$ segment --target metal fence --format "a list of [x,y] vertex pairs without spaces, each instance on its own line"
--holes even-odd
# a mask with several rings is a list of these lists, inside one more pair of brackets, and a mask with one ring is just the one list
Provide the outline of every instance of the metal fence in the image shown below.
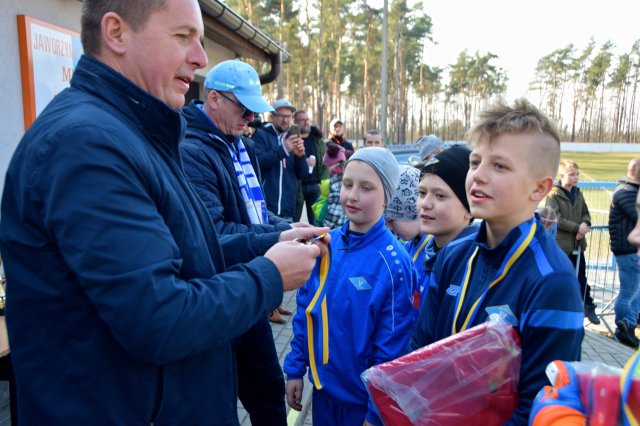
[[586,262],[587,281],[591,287],[591,295],[595,302],[598,306],[597,313],[603,324],[613,336],[614,317],[614,305],[619,289],[619,283],[617,269],[615,259],[609,247],[609,237],[608,226],[603,225],[601,226],[592,226],[591,231],[587,236],[587,248],[584,254]]
[[611,204],[612,195],[616,185],[615,182],[580,182],[579,186],[584,196],[591,215],[592,223],[591,232],[586,235],[588,245],[584,254],[587,268],[587,280],[591,287],[591,295],[598,307],[597,311],[598,315],[606,329],[613,335],[614,321],[614,305],[619,289],[619,283],[615,258],[610,250],[608,224],[609,208]]

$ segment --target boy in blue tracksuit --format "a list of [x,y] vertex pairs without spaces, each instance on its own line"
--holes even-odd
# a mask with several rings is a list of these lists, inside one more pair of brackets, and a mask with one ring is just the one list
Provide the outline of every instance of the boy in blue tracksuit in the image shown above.
[[466,174],[469,168],[469,160],[470,150],[460,145],[455,145],[438,153],[427,161],[420,174],[417,205],[419,212],[421,232],[430,237],[425,241],[422,256],[421,277],[419,287],[419,292],[414,299],[414,304],[419,307],[425,298],[431,275],[439,251],[447,244],[455,244],[459,241],[477,232],[478,226],[469,226],[473,218],[469,210],[469,204],[466,196],[465,185]]
[[313,394],[313,425],[318,426],[382,424],[375,408],[370,402],[359,373],[372,366],[395,358],[402,354],[410,336],[413,323],[411,294],[417,279],[417,274],[408,255],[402,245],[386,227],[383,215],[385,207],[390,201],[398,181],[398,165],[392,154],[383,148],[364,148],[357,151],[346,164],[340,199],[349,220],[340,228],[330,231],[332,239],[329,245],[329,253],[318,262],[309,280],[300,290],[297,297],[298,309],[293,322],[294,338],[284,364],[284,370],[287,375],[287,402],[293,409],[300,410],[303,383],[302,379],[308,368],[310,378],[315,387]]
[[582,323],[583,313],[578,284],[572,266],[554,241],[549,237],[534,209],[550,190],[558,167],[560,151],[559,137],[554,125],[527,100],[519,100],[512,106],[501,103],[482,113],[480,122],[471,133],[475,145],[470,157],[470,169],[465,183],[472,216],[484,220],[476,237],[443,247],[436,261],[433,274],[410,345],[411,349],[421,347],[484,322],[492,314],[498,315],[513,324],[520,336],[522,347],[518,406],[507,425],[526,425],[533,398],[546,381],[544,370],[548,363],[556,359],[579,360],[581,343],[584,333]]

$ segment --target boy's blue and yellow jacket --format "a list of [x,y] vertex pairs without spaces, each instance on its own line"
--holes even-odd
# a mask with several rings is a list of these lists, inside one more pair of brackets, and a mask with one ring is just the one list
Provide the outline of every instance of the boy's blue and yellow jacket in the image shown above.
[[355,234],[349,231],[349,222],[340,228],[332,230],[328,254],[318,262],[308,282],[297,291],[297,310],[293,323],[294,337],[291,343],[291,351],[287,356],[283,367],[288,379],[301,379],[309,369],[309,375],[316,388],[327,392],[329,396],[340,404],[356,406],[368,405],[367,420],[374,424],[381,424],[369,399],[360,375],[366,368],[395,358],[402,354],[408,342],[413,324],[412,294],[417,284],[417,273],[410,258],[402,245],[385,226],[384,218],[381,218],[366,234]]
[[[426,298],[429,284],[434,266],[441,248],[437,246],[435,240],[430,234],[425,240],[423,236],[424,245],[423,249],[419,252],[420,258],[418,260],[421,264],[420,270],[418,268],[417,261],[414,254],[413,259],[419,274],[419,284],[416,293],[414,293],[414,305],[418,309]],[[479,229],[479,225],[473,224],[464,229],[452,240],[446,245],[456,245],[467,239],[474,239]]]
[[482,223],[476,238],[464,239],[457,244],[446,245],[439,253],[414,332],[408,350],[414,350],[486,321],[490,314],[496,314],[513,324],[521,339],[522,353],[519,388],[519,405],[507,425],[526,425],[533,398],[547,382],[544,369],[553,360],[579,361],[583,336],[583,308],[577,280],[572,265],[553,239],[549,237],[537,215],[512,230],[501,243],[492,248],[486,242],[486,223]]
[[421,282],[424,276],[425,254],[425,249],[428,243],[433,240],[432,235],[430,234],[425,234],[418,238],[405,242],[404,246],[411,258],[418,273],[419,279]]

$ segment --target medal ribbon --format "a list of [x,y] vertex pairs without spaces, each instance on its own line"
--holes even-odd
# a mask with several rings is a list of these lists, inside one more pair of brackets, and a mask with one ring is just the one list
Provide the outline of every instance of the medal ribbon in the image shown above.
[[467,264],[462,288],[456,300],[456,308],[452,328],[452,334],[456,334],[459,332],[466,330],[475,317],[486,296],[491,289],[504,279],[511,268],[531,242],[536,231],[537,225],[533,218],[529,223],[525,224],[530,226],[528,234],[525,227],[518,241],[513,245],[501,267],[496,273],[496,277],[489,285],[480,297],[475,301],[466,317],[464,322],[459,330],[456,329],[457,320],[460,315],[467,291],[475,258],[478,252],[478,246],[474,251]]
[[318,289],[305,311],[307,322],[307,339],[309,359],[309,364],[315,386],[319,391],[323,387],[318,374],[314,348],[313,320],[311,314],[319,299],[322,297],[321,308],[322,316],[323,364],[327,364],[329,359],[328,319],[326,300],[326,296],[324,292],[325,285],[328,274],[330,261],[330,249],[328,248],[327,252],[321,259],[319,274],[319,284]]
[[420,245],[416,251],[412,259],[414,263],[418,259],[419,255],[429,241],[432,237],[432,236],[433,235],[429,234]]

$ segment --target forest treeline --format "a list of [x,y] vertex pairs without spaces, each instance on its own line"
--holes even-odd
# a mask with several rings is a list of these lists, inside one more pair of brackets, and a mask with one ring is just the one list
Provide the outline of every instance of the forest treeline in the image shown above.
[[[359,139],[367,129],[379,128],[381,96],[382,10],[370,7],[365,1],[316,0],[229,0],[228,5],[291,53],[291,60],[283,66],[279,80],[266,88],[271,99],[286,96],[296,105],[310,111],[313,119],[326,133],[330,119],[337,117],[345,120],[348,138]],[[388,30],[388,82],[387,139],[394,144],[415,141],[421,134],[435,133],[447,140],[464,140],[477,111],[506,92],[509,75],[495,63],[497,56],[491,52],[460,52],[455,63],[443,67],[431,66],[423,61],[423,53],[433,41],[431,19],[421,3],[409,3],[405,0],[389,1]],[[640,99],[637,92],[640,79],[640,38],[624,54],[614,55],[614,46],[610,41],[598,46],[592,39],[583,50],[571,45],[559,48],[539,59],[530,84],[528,97],[559,124],[563,141],[614,142],[639,142]]]

